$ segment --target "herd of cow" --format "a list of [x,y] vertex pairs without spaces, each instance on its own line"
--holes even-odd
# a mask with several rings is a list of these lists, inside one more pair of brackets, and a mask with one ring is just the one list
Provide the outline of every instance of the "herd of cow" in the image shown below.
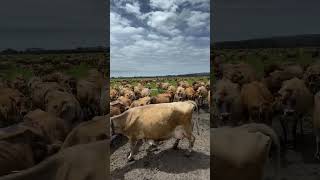
[[[213,62],[214,74],[216,81],[213,86],[212,105],[213,120],[211,126],[211,142],[212,168],[214,172],[210,175],[217,179],[262,179],[264,172],[264,166],[270,153],[275,164],[275,179],[279,178],[280,156],[280,144],[282,149],[291,148],[295,149],[297,142],[297,128],[301,129],[299,134],[303,135],[303,123],[312,117],[313,126],[316,138],[315,158],[320,158],[320,115],[320,63],[316,62],[305,67],[295,63],[270,64],[265,67],[263,77],[259,77],[258,74],[252,66],[244,62],[232,63],[223,62],[218,55]],[[276,132],[273,126],[278,122],[281,126],[282,132]]]
[[[86,179],[89,177],[93,179],[104,179],[107,175],[106,163],[109,143],[107,142],[110,137],[108,123],[109,125],[109,107],[107,102],[108,84],[103,74],[95,69],[90,69],[87,76],[79,79],[74,78],[59,72],[55,72],[41,77],[33,77],[27,80],[19,76],[12,80],[3,80],[0,85],[0,175],[0,179],[50,179],[54,180],[67,179]],[[89,162],[90,166],[86,166]]]
[[[157,142],[168,139],[172,137],[176,138],[176,141],[172,147],[176,149],[181,139],[186,138],[189,140],[189,148],[186,155],[190,155],[195,139],[194,135],[192,134],[194,122],[192,122],[192,115],[195,110],[199,113],[199,107],[202,107],[210,102],[210,88],[209,90],[210,82],[196,81],[190,85],[186,80],[176,80],[177,85],[175,86],[168,83],[156,82],[158,90],[166,91],[165,93],[161,93],[155,96],[151,96],[151,89],[146,87],[146,86],[157,81],[155,79],[151,80],[142,80],[135,86],[134,86],[124,79],[118,86],[110,88],[110,105],[111,125],[112,135],[119,134],[125,135],[129,139],[130,147],[130,152],[128,155],[128,161],[134,160],[133,156],[137,152],[139,140],[145,140],[150,144],[150,148],[147,150],[156,150]],[[198,119],[195,123],[199,129]]]

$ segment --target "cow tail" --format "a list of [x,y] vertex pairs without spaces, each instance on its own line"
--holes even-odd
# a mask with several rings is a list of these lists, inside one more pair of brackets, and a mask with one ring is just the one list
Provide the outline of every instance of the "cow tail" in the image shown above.
[[199,128],[199,118],[200,120],[199,109],[197,103],[194,101],[190,101],[194,106],[193,111],[194,109],[197,113],[197,118],[196,122],[197,130],[197,134],[200,135]]

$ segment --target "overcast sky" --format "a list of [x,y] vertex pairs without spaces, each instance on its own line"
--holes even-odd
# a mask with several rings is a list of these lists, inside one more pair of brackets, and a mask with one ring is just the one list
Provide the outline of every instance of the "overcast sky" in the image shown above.
[[0,50],[8,48],[20,49],[31,48],[38,48],[57,49],[72,48],[80,46],[108,46],[109,40],[109,27],[108,29],[109,20],[108,16],[109,8],[107,4],[108,0],[53,0],[49,1],[43,0],[1,0],[0,5]]
[[111,76],[144,76],[167,75],[190,73],[209,72],[210,44],[210,9],[209,0],[111,0],[110,19]]
[[268,37],[273,36],[281,36],[303,34],[320,34],[320,1],[318,0],[213,0],[211,5],[213,6],[211,9],[211,19],[212,23],[211,26],[212,40],[216,41],[237,40]]

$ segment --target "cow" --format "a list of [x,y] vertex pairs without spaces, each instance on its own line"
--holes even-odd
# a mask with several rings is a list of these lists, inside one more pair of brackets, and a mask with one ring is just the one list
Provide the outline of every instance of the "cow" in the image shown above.
[[121,114],[122,113],[128,109],[130,107],[127,107],[124,103],[123,105],[122,101],[114,101],[110,103],[110,115],[111,117],[117,115]]
[[119,96],[119,94],[117,90],[115,89],[111,89],[110,92],[110,101],[115,101]]
[[118,99],[118,101],[121,101],[124,106],[125,104],[125,108],[128,109],[130,106],[132,102],[132,100],[126,97],[122,96],[121,95]]
[[130,107],[131,108],[141,106],[147,105],[151,103],[150,100],[151,102],[151,98],[149,97],[143,97],[145,98],[141,98],[137,100],[133,101],[133,102]]
[[320,63],[315,63],[317,64],[311,64],[313,65],[309,66],[305,72],[303,79],[305,80],[308,87],[313,94],[317,93],[320,89]]
[[40,82],[35,79],[33,83],[30,84],[31,90],[30,88],[32,103],[32,109],[38,109],[36,108],[45,109],[45,96],[51,91],[60,91],[65,92],[66,90],[57,83],[55,82]]
[[151,95],[151,90],[148,88],[143,88],[141,91],[140,96],[141,94],[141,98],[147,97]]
[[108,155],[110,151],[109,145],[111,140],[104,140],[96,142],[87,144],[77,145],[66,149],[48,158],[34,167],[12,174],[6,176],[0,177],[0,180],[44,180],[42,179],[51,180],[104,180],[109,179]]
[[[190,155],[195,141],[195,137],[192,133],[193,128],[192,115],[194,109],[199,113],[197,105],[194,101],[186,101],[184,102],[175,102],[171,103],[155,104],[137,107],[131,109],[119,115],[110,118],[110,122],[112,130],[112,134],[122,134],[128,137],[130,144],[130,154],[127,156],[129,162],[135,159],[133,157],[136,152],[136,144],[138,140],[146,139],[153,141],[159,141],[168,139],[172,137],[177,138],[172,148],[177,148],[179,141],[185,137],[189,140],[189,147],[186,155]],[[199,134],[199,115],[196,122],[198,131]]]
[[150,104],[157,104],[164,103],[168,103],[172,102],[173,98],[172,99],[172,94],[167,93],[164,93],[160,94],[156,95],[158,96],[154,96],[150,98]]
[[244,117],[242,113],[243,108],[242,106],[240,92],[240,88],[238,84],[234,83],[227,79],[223,78],[222,80],[218,80],[216,84],[215,90],[212,98],[214,102],[215,114],[216,112],[217,120],[216,125],[219,126],[223,126],[227,125],[230,126],[234,126],[238,125],[242,120],[243,122]]
[[68,128],[72,128],[83,120],[83,116],[80,104],[76,98],[71,94],[67,92],[57,91],[51,91],[46,94],[45,99],[45,109],[46,111],[55,115],[65,120],[66,123]]
[[187,100],[195,100],[195,95],[196,91],[191,87],[189,87],[185,89],[186,97]]
[[27,113],[28,107],[27,100],[25,96],[17,90],[9,88],[4,88],[0,89],[0,127],[5,127],[21,121],[23,116]]
[[319,160],[320,158],[320,90],[319,92],[315,94],[314,99],[313,120],[313,124],[314,132],[316,139],[316,149],[315,158]]
[[26,127],[21,124],[17,124],[5,128],[1,128],[0,131],[0,176],[12,173],[12,171],[17,171],[26,169],[31,167],[45,158],[47,155],[46,141],[42,137],[41,133],[35,129],[31,127]]
[[[195,97],[196,97],[197,102],[199,106],[202,106],[204,103],[205,98],[208,97],[208,91],[205,86],[200,86],[196,91]],[[208,102],[210,102],[209,100]]]
[[54,72],[42,78],[44,82],[55,82],[62,86],[65,89],[70,93],[71,93],[75,94],[76,90],[76,80],[70,76],[64,74],[60,72]]
[[[296,147],[296,130],[298,122],[300,122],[300,126],[301,134],[303,134],[303,130],[302,125],[304,116],[312,111],[313,101],[313,96],[309,90],[306,86],[303,80],[297,78],[293,78],[282,83],[282,87],[278,92],[281,103],[283,115],[280,120],[283,130],[285,143],[288,143],[287,130],[289,125],[288,122],[292,123],[293,146]],[[293,119],[293,122],[288,120]]]
[[213,128],[210,130],[211,138],[210,137],[211,145],[211,160],[212,178],[218,180],[262,180],[264,173],[264,167],[270,153],[274,164],[274,179],[280,179],[279,175],[280,163],[280,144],[278,136],[273,129],[266,125],[262,124],[250,123],[252,124],[247,124],[237,127],[231,127]]
[[86,80],[79,80],[77,83],[77,88],[76,97],[80,104],[86,118],[89,119],[96,115],[100,115],[99,114],[101,110],[100,107],[100,103],[101,87],[99,87],[96,83],[90,82]]
[[244,63],[240,63],[236,64],[224,64],[223,67],[223,78],[226,78],[230,80],[234,83],[238,83],[240,86],[240,88],[243,84],[252,82],[253,81],[257,80],[257,74],[255,70],[248,64]]
[[243,86],[241,90],[241,101],[243,109],[243,111],[246,115],[245,119],[251,122],[255,122],[264,123],[271,126],[272,114],[273,97],[270,91],[265,87],[263,83],[256,81],[252,82],[244,85]]
[[76,145],[81,144],[86,144],[101,140],[110,139],[110,130],[108,125],[110,117],[109,113],[108,115],[102,116],[97,116],[92,119],[92,120],[85,122],[83,122],[76,126],[69,134],[63,143],[62,147],[61,147],[60,151],[62,151],[66,148]]
[[44,139],[50,144],[48,148],[50,152],[50,153],[56,151],[62,144],[67,135],[71,130],[72,129],[68,129],[66,125],[64,120],[53,115],[53,114],[43,111],[41,109],[37,109],[35,110],[30,112],[24,116],[22,124],[27,127],[31,127],[36,130],[40,132],[43,138]]
[[187,96],[186,98],[186,93],[185,88],[184,88],[180,86],[178,88],[177,86],[176,94],[174,96],[174,101],[177,101],[175,102],[186,100]]

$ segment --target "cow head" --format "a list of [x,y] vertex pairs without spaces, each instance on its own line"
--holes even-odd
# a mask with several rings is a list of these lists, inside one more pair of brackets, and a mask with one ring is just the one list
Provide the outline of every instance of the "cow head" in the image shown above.
[[290,115],[294,113],[295,112],[296,100],[295,94],[293,89],[287,88],[283,89],[282,89],[278,92],[280,97],[279,99],[281,103],[283,110],[284,115]]

